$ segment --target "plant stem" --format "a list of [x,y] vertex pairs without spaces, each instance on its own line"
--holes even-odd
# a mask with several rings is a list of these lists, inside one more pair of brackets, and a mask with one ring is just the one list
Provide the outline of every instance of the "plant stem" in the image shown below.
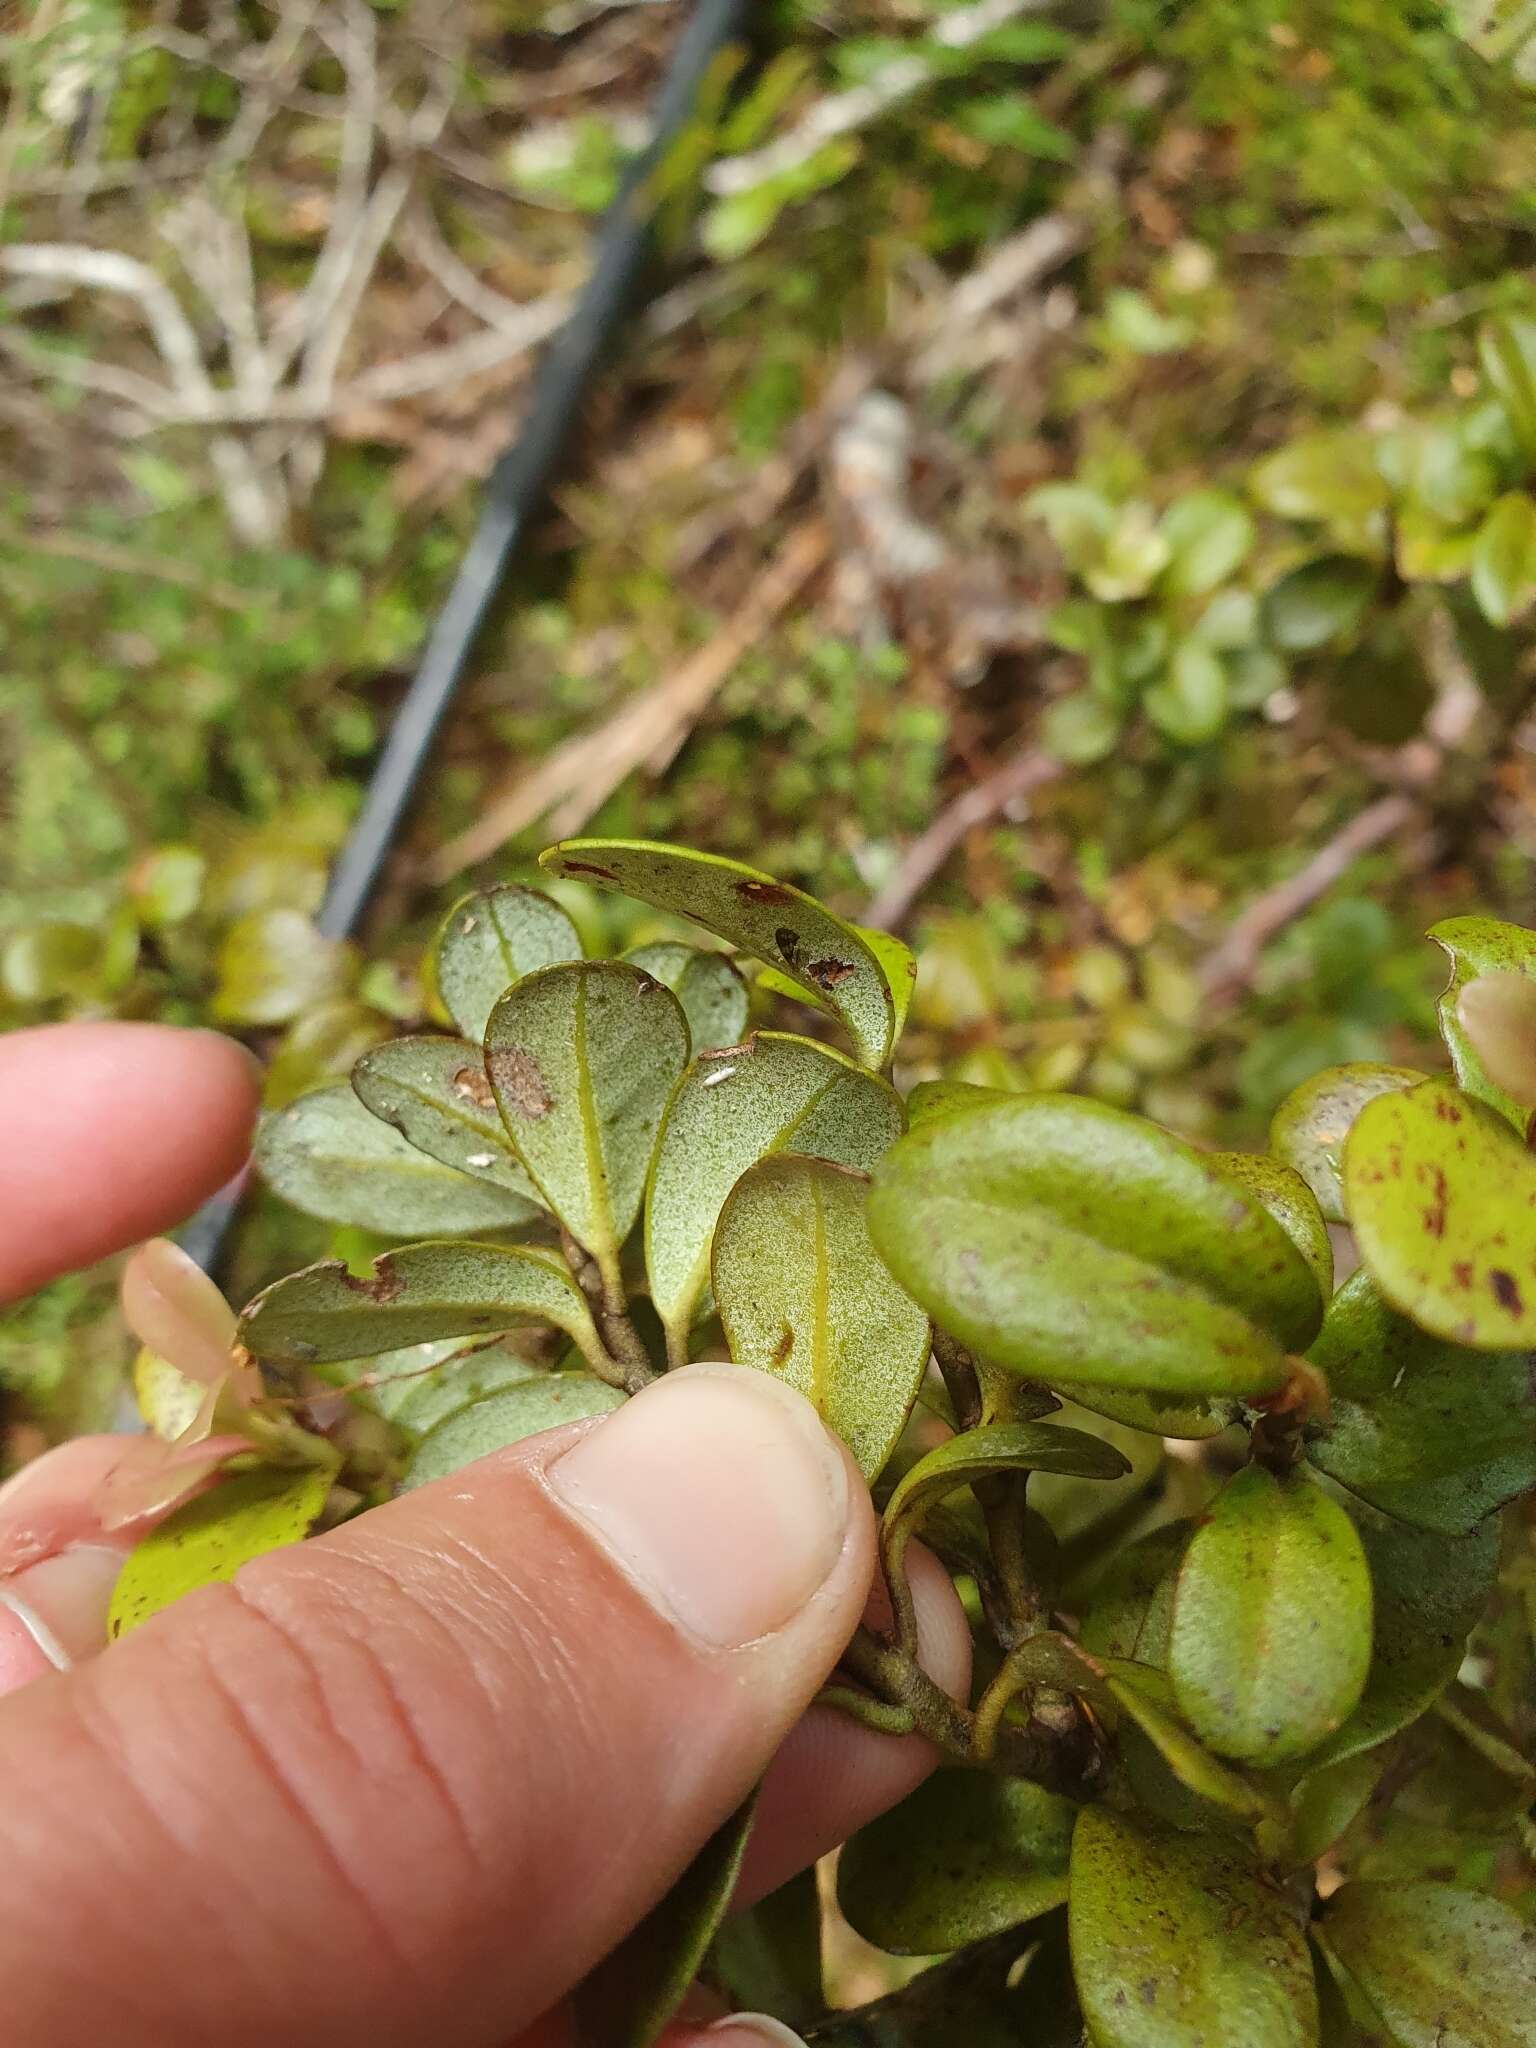
[[604,1351],[587,1359],[599,1376],[633,1394],[657,1377],[653,1363],[630,1317],[617,1266],[612,1261],[599,1263],[563,1225],[560,1232],[561,1250],[572,1276],[589,1302]]
[[936,1328],[933,1335],[933,1352],[955,1413],[957,1427],[961,1432],[975,1427],[982,1417],[982,1398],[975,1360],[971,1354],[946,1333]]
[[1026,1552],[1028,1473],[997,1476],[979,1483],[975,1489],[985,1520],[1001,1595],[1003,1630],[998,1639],[1004,1652],[1012,1651],[1039,1627],[1042,1602]]

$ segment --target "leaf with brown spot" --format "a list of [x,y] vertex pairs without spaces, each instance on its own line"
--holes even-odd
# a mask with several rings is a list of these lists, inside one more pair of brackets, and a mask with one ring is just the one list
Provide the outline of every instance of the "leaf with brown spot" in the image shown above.
[[280,1362],[309,1364],[362,1358],[444,1338],[490,1335],[529,1325],[548,1324],[563,1330],[592,1362],[609,1367],[583,1296],[559,1257],[534,1247],[447,1242],[404,1246],[375,1264],[372,1279],[354,1277],[340,1261],[325,1261],[275,1282],[248,1304],[240,1319],[240,1339],[255,1356]]
[[520,1196],[533,1210],[541,1207],[536,1189],[518,1162],[500,1116],[479,1048],[461,1039],[421,1036],[393,1040],[366,1053],[353,1069],[352,1088],[367,1109],[429,1157]]
[[638,1215],[657,1132],[666,1103],[689,1058],[689,1029],[673,993],[635,966],[614,961],[550,967],[520,980],[495,1006],[486,1033],[486,1064],[504,1124],[521,1162],[547,1205],[601,1268],[610,1295],[623,1297],[617,1254]]
[[[541,855],[541,866],[560,874],[597,861],[612,878],[608,886],[662,909],[688,917],[786,975],[814,1002],[835,1014],[849,1032],[861,1064],[879,1070],[888,1062],[910,990],[910,977],[900,970],[900,957],[911,958],[899,941],[878,934],[879,943],[803,892],[732,860],[653,842],[621,840],[576,840],[561,843]],[[784,949],[786,931],[794,941],[794,960]]]
[[739,1042],[746,1027],[750,1005],[745,981],[727,955],[675,941],[658,941],[630,949],[623,958],[656,978],[676,995],[689,1027],[691,1046],[694,1054]]
[[1331,1969],[1350,2000],[1384,2028],[1395,2048],[1536,2048],[1536,1931],[1501,1901],[1452,1886],[1433,1883],[1351,1883],[1331,1898],[1314,1933]]
[[1478,1350],[1529,1348],[1536,1339],[1536,1160],[1500,1116],[1445,1080],[1431,1080],[1405,1092],[1383,1096],[1362,1110],[1345,1147],[1346,1204],[1364,1264],[1387,1302],[1434,1336]]

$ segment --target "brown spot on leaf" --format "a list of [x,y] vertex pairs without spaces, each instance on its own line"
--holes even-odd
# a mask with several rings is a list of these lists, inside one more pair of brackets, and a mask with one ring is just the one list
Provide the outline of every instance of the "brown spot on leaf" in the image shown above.
[[811,977],[824,990],[830,990],[852,977],[857,971],[853,964],[830,957],[809,963],[806,970]]
[[1494,1268],[1489,1272],[1489,1285],[1494,1296],[1501,1308],[1513,1315],[1520,1316],[1524,1314],[1524,1304],[1520,1289],[1513,1275],[1504,1269]]
[[1470,1289],[1473,1279],[1473,1267],[1470,1261],[1457,1261],[1452,1264],[1452,1275],[1456,1285],[1463,1289]]
[[607,881],[617,883],[619,878],[613,870],[595,863],[571,859],[563,859],[561,863],[562,872],[567,875],[591,875]]
[[733,885],[735,893],[744,901],[757,906],[770,907],[788,904],[793,900],[791,892],[783,886],[774,882],[751,880],[741,880]]
[[795,964],[799,948],[799,938],[793,930],[787,927],[778,927],[774,935],[776,944],[781,956],[790,967]]
[[495,1109],[495,1097],[488,1077],[482,1069],[468,1066],[457,1069],[452,1078],[452,1086],[455,1094],[479,1108],[489,1111]]
[[530,1053],[515,1047],[506,1047],[490,1052],[487,1062],[490,1076],[500,1097],[522,1116],[536,1120],[548,1114],[555,1104],[537,1061]]
[[387,1304],[393,1301],[404,1291],[405,1281],[398,1275],[393,1259],[387,1254],[374,1261],[371,1278],[363,1278],[343,1271],[340,1276],[343,1286],[349,1291],[361,1294],[378,1304]]
[[776,1370],[783,1367],[792,1352],[794,1344],[794,1332],[787,1322],[782,1324],[780,1334],[774,1345],[769,1361],[769,1368]]
[[1456,1105],[1444,1096],[1437,1096],[1434,1100],[1434,1113],[1438,1119],[1456,1124],[1462,1122],[1462,1113]]

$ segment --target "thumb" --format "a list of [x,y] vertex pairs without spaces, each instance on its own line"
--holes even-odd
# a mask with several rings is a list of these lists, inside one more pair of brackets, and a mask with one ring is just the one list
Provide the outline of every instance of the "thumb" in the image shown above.
[[871,1510],[856,1471],[805,1401],[775,1380],[734,1366],[695,1366],[669,1375],[609,1417],[528,1441],[187,1599],[98,1659],[0,1701],[0,1761],[9,1845],[0,1883],[0,1971],[16,2039],[44,2048],[109,2037],[117,2048],[173,2048],[214,2039],[236,2047],[502,2043],[549,2006],[632,1926],[755,1781],[833,1663],[859,1617],[872,1569]]

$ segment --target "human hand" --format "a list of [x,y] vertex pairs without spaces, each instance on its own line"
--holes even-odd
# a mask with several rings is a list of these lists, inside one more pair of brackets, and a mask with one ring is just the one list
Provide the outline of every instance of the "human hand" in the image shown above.
[[[810,1703],[860,1616],[874,1572],[872,1516],[863,1479],[805,1402],[778,1382],[734,1367],[695,1367],[667,1377],[611,1416],[533,1438],[190,1597],[105,1651],[105,1610],[124,1551],[94,1517],[92,1497],[130,1439],[82,1438],[37,1461],[0,1492],[0,1974],[10,2038],[31,2048],[171,2048],[218,2039],[227,2048],[391,2048],[430,2039],[444,2048],[576,2048],[564,1994],[638,1921],[766,1770],[740,1898],[764,1894],[917,1784],[933,1760],[921,1740],[880,1737]],[[147,1025],[81,1024],[13,1033],[0,1047],[0,1301],[167,1226],[228,1178],[243,1158],[257,1097],[246,1057],[226,1039]],[[927,1668],[951,1691],[964,1691],[970,1639],[946,1574],[920,1557],[913,1578]],[[664,2048],[741,2048],[793,2039],[771,2022],[741,2018],[675,2026]]]

